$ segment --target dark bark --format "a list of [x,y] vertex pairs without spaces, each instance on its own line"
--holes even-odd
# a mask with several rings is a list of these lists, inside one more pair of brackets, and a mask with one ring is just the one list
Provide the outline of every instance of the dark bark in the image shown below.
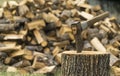
[[84,51],[81,53],[76,53],[75,51],[69,52],[71,51],[64,53],[62,55],[62,76],[110,76],[109,73],[109,68],[110,70],[109,65],[109,63],[110,59],[109,61],[110,55],[106,53],[105,53],[88,51]]

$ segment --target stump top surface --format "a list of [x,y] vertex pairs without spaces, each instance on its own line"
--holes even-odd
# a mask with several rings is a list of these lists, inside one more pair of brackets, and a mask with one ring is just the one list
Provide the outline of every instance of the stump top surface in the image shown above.
[[74,55],[72,54],[77,55],[97,55],[104,54],[108,54],[110,53],[104,52],[92,51],[82,51],[81,53],[77,53],[77,51],[66,51],[62,53],[65,54],[69,54]]

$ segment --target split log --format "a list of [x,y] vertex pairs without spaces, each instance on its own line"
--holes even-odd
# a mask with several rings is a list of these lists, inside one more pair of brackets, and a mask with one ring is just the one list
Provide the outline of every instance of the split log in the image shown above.
[[33,68],[38,69],[45,67],[47,65],[43,62],[38,62],[38,57],[37,55],[34,59],[34,61],[32,65]]
[[114,76],[120,76],[120,68],[115,66],[114,67],[113,65],[112,70],[114,74]]
[[1,38],[0,36],[0,40],[24,40],[24,35],[22,34],[0,34]]
[[19,50],[17,51],[16,51],[12,53],[11,53],[10,57],[12,57],[21,56],[25,54],[25,50]]
[[110,68],[109,65],[109,59],[110,55],[108,53],[102,52],[88,51],[84,51],[80,53],[78,53],[75,51],[65,51],[67,52],[63,52],[62,57],[62,76],[110,76],[109,73]]
[[47,66],[34,72],[35,73],[42,73],[43,74],[48,73],[52,73],[55,68],[55,66]]
[[34,30],[34,34],[38,43],[38,44],[42,44],[40,45],[44,47],[47,46],[48,43],[47,42],[45,39],[45,35],[43,34],[44,33],[37,30]]
[[95,37],[90,41],[93,46],[94,46],[97,51],[107,52],[105,51],[107,51],[105,47],[103,45],[99,40],[99,39]]
[[29,23],[27,23],[27,26],[29,30],[38,29],[42,28],[46,26],[44,20],[35,20],[37,21],[33,21]]
[[0,51],[7,52],[19,50],[21,49],[21,46],[16,46],[14,47],[8,46],[6,47],[0,47]]
[[80,15],[81,16],[87,20],[93,19],[94,17],[94,16],[88,13],[84,12],[81,12],[79,13]]

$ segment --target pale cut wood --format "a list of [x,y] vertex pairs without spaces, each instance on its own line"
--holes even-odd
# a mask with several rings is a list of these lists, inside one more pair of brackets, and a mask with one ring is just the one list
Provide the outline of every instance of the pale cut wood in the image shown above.
[[43,13],[42,16],[45,21],[49,23],[51,22],[55,22],[55,23],[59,21],[59,18],[54,15],[55,14],[50,13],[46,14],[47,13]]
[[27,59],[28,60],[33,60],[34,56],[32,51],[24,49],[25,51],[25,55],[24,53],[23,58]]
[[0,51],[5,52],[7,52],[19,50],[21,49],[21,46],[16,46],[14,47],[8,46],[4,47],[0,47]]
[[56,60],[58,64],[61,64],[61,61],[62,53],[60,53],[55,56],[55,60]]
[[112,70],[114,74],[114,76],[120,76],[120,68],[115,66],[112,66]]
[[57,45],[52,52],[53,56],[56,56],[61,50]]
[[30,11],[26,13],[26,17],[29,18],[33,19],[34,17],[35,19],[35,15],[31,12]]
[[4,62],[5,64],[9,64],[11,62],[12,58],[11,57],[7,57]]
[[101,43],[97,37],[95,37],[90,41],[91,43],[97,51],[107,52],[106,48],[104,47],[102,43]]
[[20,40],[18,39],[23,40],[24,39],[24,35],[20,34],[0,34],[3,38],[0,39],[5,40]]
[[13,67],[8,67],[7,70],[7,72],[17,72],[17,68]]
[[112,46],[107,46],[107,51],[112,53],[113,55],[118,56],[119,56],[120,50]]
[[45,20],[37,20],[35,21],[34,21],[27,23],[27,26],[29,30],[38,29],[41,27],[45,27],[46,25],[44,21]]
[[45,0],[34,0],[35,2],[41,5],[44,5],[45,4]]
[[65,45],[67,45],[71,43],[67,40],[64,41],[58,42],[54,42],[53,44],[54,46],[65,47]]
[[11,47],[15,47],[16,46],[16,42],[12,41],[14,42],[5,41],[5,42],[0,43],[0,46]]
[[93,7],[91,5],[84,3],[86,4],[81,4],[78,6],[86,9],[91,9]]
[[100,27],[102,29],[107,32],[110,32],[110,29],[105,26],[101,24]]
[[48,43],[47,42],[42,36],[42,34],[37,30],[35,30],[33,31],[35,36],[38,43],[39,45],[40,43],[43,47],[47,46]]
[[65,51],[64,53],[63,51],[62,58],[62,69],[61,67],[62,72],[62,76],[110,76],[109,69],[110,71],[109,63],[109,59],[110,55],[107,53],[103,52],[87,51],[82,51],[81,53],[77,53],[77,51]]
[[113,66],[116,62],[120,60],[120,59],[115,56],[114,55],[110,53],[110,66]]
[[59,31],[60,36],[62,36],[66,33],[71,33],[72,31],[72,29],[68,26],[62,26]]
[[12,13],[8,10],[4,10],[4,16],[6,19],[13,20],[13,18]]
[[33,68],[38,69],[42,68],[46,66],[46,64],[42,62],[38,62],[38,60],[37,62],[38,56],[35,56],[32,66]]
[[25,50],[19,50],[17,51],[16,51],[12,53],[11,53],[10,57],[12,57],[21,56],[25,54]]
[[2,8],[0,8],[0,18],[4,16],[3,15],[4,9]]
[[39,70],[34,72],[35,73],[43,73],[41,74],[46,73],[50,73],[54,70],[56,66],[45,66],[44,68],[40,69]]
[[82,11],[82,12],[79,13],[79,15],[88,20],[95,18],[94,17],[94,16],[88,13]]
[[102,43],[101,43],[97,37],[95,37],[90,41],[91,43],[97,51],[107,52],[106,48],[104,47]]

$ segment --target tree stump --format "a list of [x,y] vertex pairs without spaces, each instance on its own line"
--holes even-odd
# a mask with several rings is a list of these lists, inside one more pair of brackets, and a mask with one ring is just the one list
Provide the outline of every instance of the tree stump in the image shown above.
[[63,53],[62,56],[62,69],[61,67],[62,71],[62,76],[110,76],[109,72],[110,66],[109,68],[110,55],[108,53],[104,52],[87,51],[84,51],[80,53],[78,53],[75,51],[67,51]]

